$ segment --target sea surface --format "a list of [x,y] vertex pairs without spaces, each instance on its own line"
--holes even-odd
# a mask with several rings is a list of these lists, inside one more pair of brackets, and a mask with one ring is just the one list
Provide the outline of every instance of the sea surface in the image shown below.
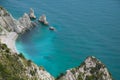
[[19,52],[23,53],[27,59],[30,59],[38,65],[42,65],[49,72],[55,77],[59,75],[60,73],[64,73],[66,70],[80,65],[81,62],[84,61],[87,56],[94,56],[101,60],[107,67],[115,80],[119,80],[120,78],[120,0],[0,0],[0,5],[4,6],[13,16],[17,19],[22,16],[25,12],[29,14],[29,9],[32,8],[35,10],[35,14],[37,17],[36,21],[37,21],[40,15],[45,14],[50,25],[50,26],[54,26],[56,28],[56,32],[52,31],[49,30],[48,27],[43,25],[39,23],[32,30],[28,31],[19,37],[16,43],[17,48]]

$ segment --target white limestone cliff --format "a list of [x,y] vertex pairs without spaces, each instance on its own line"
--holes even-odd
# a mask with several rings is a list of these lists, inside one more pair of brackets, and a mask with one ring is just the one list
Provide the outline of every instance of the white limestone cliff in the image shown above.
[[14,19],[11,14],[7,12],[7,9],[6,11],[3,7],[1,10],[0,8],[0,25],[4,28],[9,32],[13,31],[12,32],[20,33],[24,32],[24,31],[29,29],[29,28],[33,26],[32,23],[31,19],[30,21],[29,15],[25,13],[23,16],[24,17],[19,18],[19,20]]

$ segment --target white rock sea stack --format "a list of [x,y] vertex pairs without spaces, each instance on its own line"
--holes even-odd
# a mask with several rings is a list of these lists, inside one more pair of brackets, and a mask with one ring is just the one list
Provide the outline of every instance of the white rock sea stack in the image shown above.
[[34,11],[31,7],[30,9],[29,16],[31,19],[36,19],[36,17],[34,13]]
[[80,67],[73,68],[69,70],[67,70],[65,74],[61,74],[57,79],[58,80],[113,80],[112,76],[111,75],[103,63],[97,59],[93,56],[89,57],[79,66]]
[[48,25],[48,20],[47,22],[46,17],[43,13],[42,17],[41,15],[38,21],[46,25]]

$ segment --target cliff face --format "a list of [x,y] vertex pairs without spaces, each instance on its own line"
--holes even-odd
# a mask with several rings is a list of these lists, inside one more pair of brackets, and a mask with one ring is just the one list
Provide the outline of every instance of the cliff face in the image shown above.
[[22,17],[18,20],[14,19],[11,14],[6,11],[8,10],[3,9],[5,8],[0,7],[0,26],[1,26],[7,30],[9,32],[13,31],[19,33],[25,32],[24,31],[29,29],[29,28],[33,26],[28,14],[25,13],[23,16],[24,17]]
[[66,70],[68,71],[64,74],[63,74],[56,79],[61,80],[113,80],[109,72],[103,63],[100,62],[102,61],[100,61],[94,57],[92,56],[93,57],[88,57],[79,67],[73,68],[69,70]]
[[23,55],[21,54],[12,54],[5,44],[0,44],[0,80],[54,80],[54,79],[49,73],[45,71],[43,67],[39,67],[36,65],[30,60],[25,59]]

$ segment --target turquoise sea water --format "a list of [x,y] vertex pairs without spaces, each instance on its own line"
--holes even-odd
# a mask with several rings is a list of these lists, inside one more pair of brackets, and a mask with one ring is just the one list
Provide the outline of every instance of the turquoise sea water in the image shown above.
[[93,1],[87,0],[54,0],[50,1],[46,0],[15,0],[2,0],[1,2],[0,0],[0,5],[4,6],[8,11],[12,13],[13,16],[17,19],[21,16],[22,16],[24,12],[29,12],[29,8],[31,8],[32,7],[35,11],[36,16],[38,17],[43,14],[46,14],[50,25],[54,26],[57,30],[57,32],[49,31],[48,28],[40,24],[39,24],[34,28],[30,31],[26,32],[25,34],[20,36],[17,41],[16,44],[18,51],[24,53],[25,57],[32,60],[34,62],[38,65],[40,65],[44,66],[46,70],[52,74],[53,76],[57,76],[61,73],[66,71],[67,69],[80,65],[80,64],[87,56],[91,56],[91,55],[95,56],[103,62],[107,67],[112,74],[115,80],[119,80],[120,78],[120,63],[119,65],[120,57],[120,1],[118,0],[91,0]]

